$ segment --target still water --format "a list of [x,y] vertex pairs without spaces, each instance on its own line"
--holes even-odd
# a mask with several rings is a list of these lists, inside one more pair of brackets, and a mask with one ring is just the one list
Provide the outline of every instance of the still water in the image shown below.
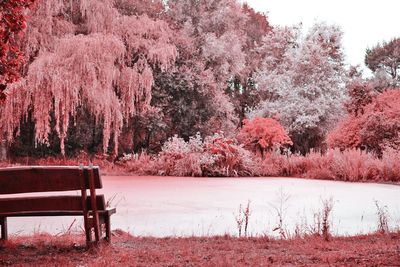
[[[375,231],[377,226],[377,214],[376,201],[389,215],[389,226],[393,229],[400,226],[400,186],[396,185],[355,183],[287,178],[197,178],[163,177],[111,176],[103,176],[104,189],[99,192],[105,195],[106,199],[112,199],[111,204],[117,208],[117,213],[112,216],[112,228],[125,230],[140,236],[202,236],[230,234],[238,235],[236,219],[239,213],[239,206],[246,207],[249,202],[250,211],[248,231],[249,235],[278,235],[277,231],[272,230],[278,226],[278,211],[282,212],[283,228],[292,234],[296,226],[304,231],[308,231],[314,224],[315,215],[322,209],[323,203],[331,199],[333,208],[330,221],[334,235],[350,235]],[[29,234],[35,232],[48,232],[54,234],[62,234],[68,230],[81,231],[82,219],[70,217],[9,218],[9,234]]]

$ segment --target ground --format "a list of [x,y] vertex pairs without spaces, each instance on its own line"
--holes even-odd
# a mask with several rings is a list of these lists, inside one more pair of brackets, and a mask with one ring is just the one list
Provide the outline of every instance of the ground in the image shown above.
[[0,265],[61,266],[272,266],[396,266],[400,266],[400,232],[388,234],[376,234],[351,237],[343,237],[331,238],[328,242],[320,237],[297,238],[290,240],[273,240],[266,237],[250,238],[238,238],[227,236],[213,237],[167,238],[135,237],[118,230],[113,232],[113,238],[111,246],[103,243],[97,248],[89,249],[85,248],[83,235],[65,235],[61,236],[37,235],[27,237],[17,236],[11,237],[9,241],[0,243]]

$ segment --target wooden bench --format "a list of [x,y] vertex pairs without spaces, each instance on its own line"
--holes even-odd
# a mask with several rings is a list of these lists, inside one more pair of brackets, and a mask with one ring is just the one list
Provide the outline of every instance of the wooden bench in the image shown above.
[[[0,168],[0,216],[1,239],[5,240],[8,238],[7,231],[7,217],[14,217],[37,216],[83,216],[87,245],[98,243],[102,237],[102,233],[105,232],[105,240],[110,241],[111,237],[110,226],[110,216],[116,212],[116,208],[107,208],[103,195],[96,195],[96,189],[102,188],[102,183],[98,167],[66,167],[64,166],[56,167],[29,166],[31,167],[22,167]],[[81,194],[71,195],[45,195],[24,197],[23,193],[53,192],[68,191],[79,190]],[[11,194],[20,194],[15,197],[8,197]],[[105,231],[101,230],[104,224]],[[8,195],[7,197],[1,195]]]

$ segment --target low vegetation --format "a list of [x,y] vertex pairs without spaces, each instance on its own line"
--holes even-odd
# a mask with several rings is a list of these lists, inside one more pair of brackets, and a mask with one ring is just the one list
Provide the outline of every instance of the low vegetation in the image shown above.
[[20,158],[14,162],[9,161],[0,163],[2,166],[21,165],[77,165],[90,162],[100,166],[103,173],[115,175],[153,175],[176,176],[195,176],[200,177],[204,176],[231,177],[239,176],[244,177],[264,176],[271,177],[295,177],[356,182],[385,182],[396,183],[400,182],[400,152],[393,149],[386,150],[381,157],[355,149],[341,151],[337,149],[330,149],[324,153],[313,151],[304,156],[297,154],[282,154],[278,152],[269,152],[264,159],[255,156],[231,139],[223,138],[216,135],[203,141],[199,136],[191,139],[187,142],[177,137],[172,138],[163,148],[162,152],[158,155],[138,154],[129,154],[114,162],[100,156],[91,157],[85,153],[71,159],[59,157],[52,157],[44,159],[26,158]]
[[351,237],[335,237],[326,242],[323,237],[315,236],[310,236],[288,240],[276,240],[264,237],[237,238],[229,236],[179,238],[179,237],[160,238],[144,237],[134,237],[124,232],[117,230],[113,232],[113,245],[102,245],[96,249],[86,250],[84,235],[73,235],[53,236],[42,234],[27,237],[23,236],[12,237],[10,241],[0,243],[0,265],[9,265],[52,266],[56,265],[61,266],[264,266],[268,265],[325,266],[353,266],[357,265],[380,266],[393,266],[400,261],[399,245],[400,233],[366,235]]

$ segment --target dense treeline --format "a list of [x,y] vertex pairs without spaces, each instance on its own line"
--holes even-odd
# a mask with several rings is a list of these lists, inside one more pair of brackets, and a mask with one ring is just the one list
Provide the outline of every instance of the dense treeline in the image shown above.
[[163,1],[125,0],[38,0],[28,13],[25,34],[14,39],[18,49],[25,53],[26,62],[19,72],[20,79],[8,83],[4,91],[6,98],[1,105],[0,124],[3,136],[7,139],[10,157],[32,156],[41,157],[64,155],[72,157],[84,151],[89,154],[107,154],[114,159],[130,153],[167,153],[167,145],[204,140],[201,151],[222,156],[224,149],[243,155],[249,152],[264,158],[267,153],[274,150],[307,153],[312,149],[325,150],[329,147],[364,149],[382,156],[386,149],[398,149],[400,145],[399,93],[400,44],[397,38],[367,50],[365,62],[375,75],[365,80],[357,67],[346,66],[341,40],[342,32],[337,26],[318,23],[305,32],[297,25],[289,27],[270,24],[266,15],[234,0],[169,0],[165,5]]

